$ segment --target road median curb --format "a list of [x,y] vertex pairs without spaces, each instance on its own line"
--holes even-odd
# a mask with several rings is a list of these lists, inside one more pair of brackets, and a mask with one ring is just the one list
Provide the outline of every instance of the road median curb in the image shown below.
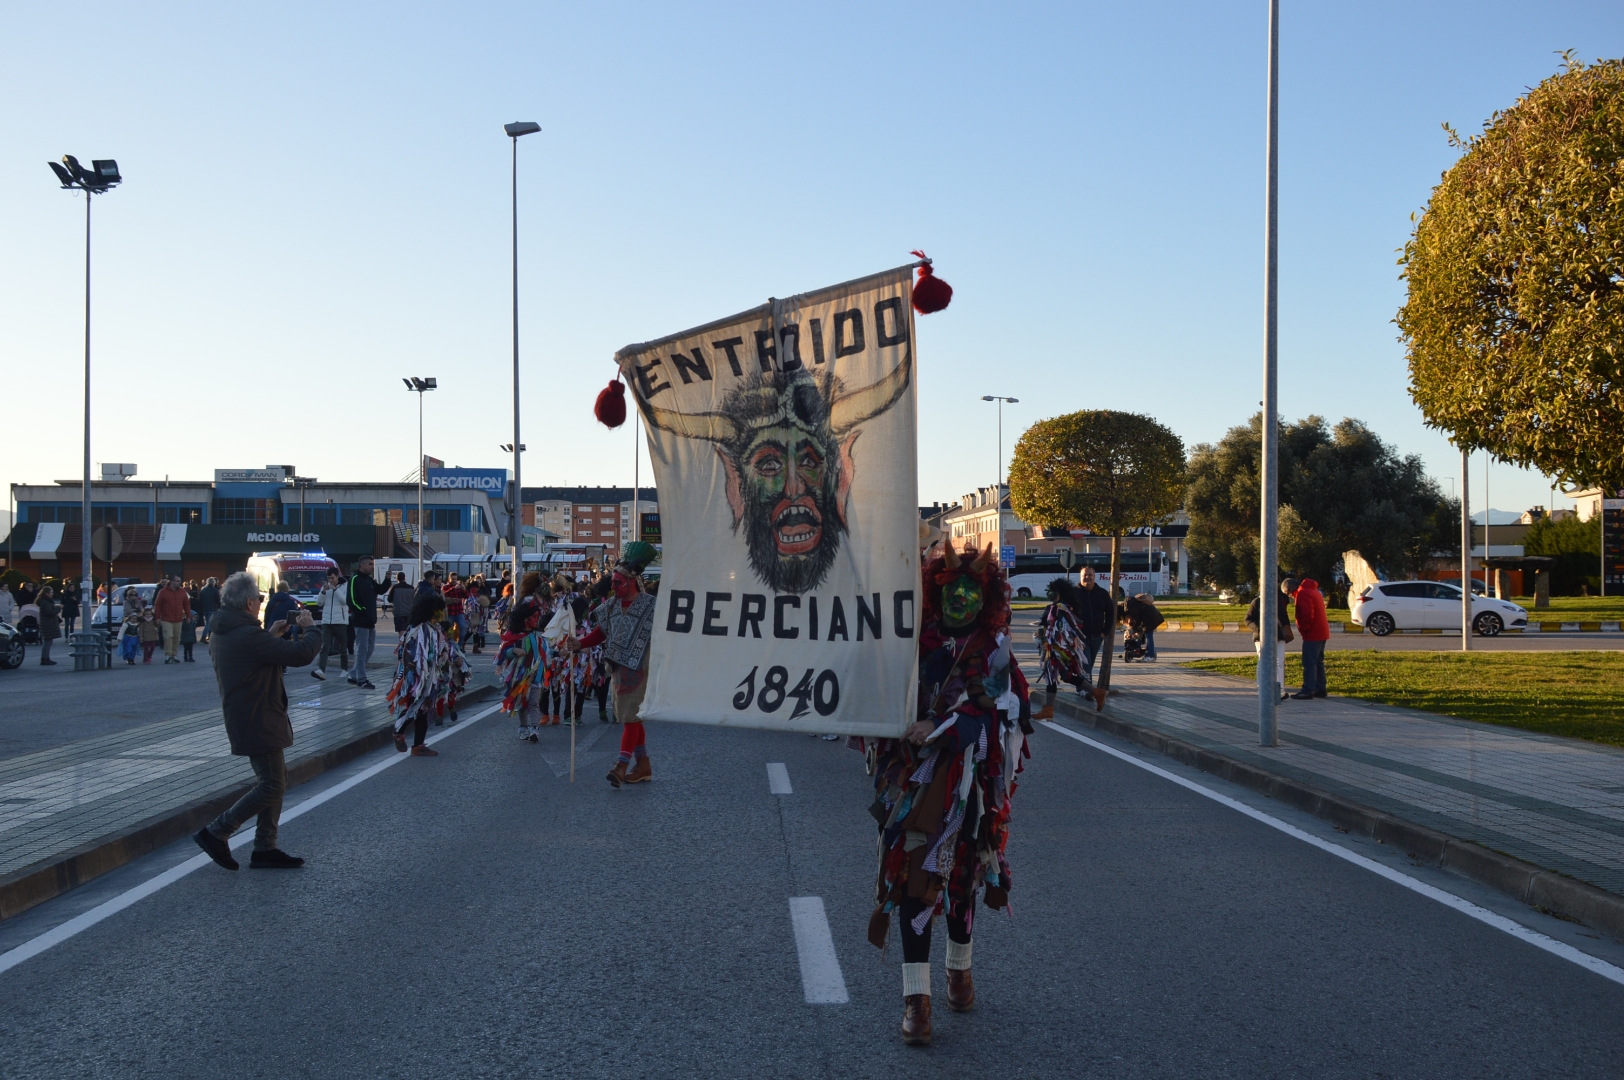
[[[116,832],[18,870],[0,880],[0,922],[10,918],[197,831],[232,805],[252,784],[241,783],[140,821]],[[379,727],[347,742],[292,761],[288,767],[288,788],[295,787],[392,742],[392,723],[383,720]],[[494,683],[474,687],[459,700],[460,708],[498,695]]]
[[1122,716],[1117,710],[1138,695],[1128,691],[1119,695],[1127,701],[1118,703],[1115,690],[1104,714],[1063,698],[1055,700],[1056,715],[1131,741],[1218,777],[1234,782],[1336,825],[1408,853],[1419,860],[1443,868],[1501,892],[1536,909],[1581,923],[1624,942],[1624,897],[1483,846],[1401,818],[1180,739]]

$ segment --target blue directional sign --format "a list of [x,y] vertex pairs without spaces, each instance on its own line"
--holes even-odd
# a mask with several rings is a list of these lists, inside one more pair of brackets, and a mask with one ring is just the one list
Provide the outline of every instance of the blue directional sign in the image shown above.
[[1000,567],[1004,569],[1010,569],[1014,567],[1016,563],[1016,552],[1015,545],[1001,545],[1000,554]]

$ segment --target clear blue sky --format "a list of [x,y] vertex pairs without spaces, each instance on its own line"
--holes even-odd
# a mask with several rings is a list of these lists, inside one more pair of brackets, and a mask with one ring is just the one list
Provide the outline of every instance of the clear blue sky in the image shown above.
[[[458,465],[499,467],[509,434],[509,148],[502,122],[533,118],[546,129],[520,143],[526,482],[629,484],[632,436],[596,426],[589,411],[616,349],[790,294],[901,263],[922,246],[958,292],[949,311],[920,320],[921,499],[949,499],[993,478],[994,414],[985,392],[1022,398],[1004,412],[1007,444],[1031,421],[1082,407],[1151,413],[1192,443],[1213,440],[1254,411],[1260,396],[1265,3],[1251,3],[988,5],[930,3],[482,5],[23,5],[9,11],[0,69],[7,109],[0,113],[0,484],[79,476],[83,204],[57,188],[44,163],[65,153],[118,159],[127,183],[96,204],[95,460],[138,462],[143,479],[286,461],[321,479],[397,479],[414,467],[416,406],[399,376],[436,374],[443,389],[428,398],[428,451]],[[1287,4],[1282,23],[1281,403],[1285,415],[1357,416],[1452,487],[1458,459],[1409,402],[1393,316],[1404,295],[1395,261],[1416,210],[1453,157],[1439,122],[1469,131],[1557,67],[1564,47],[1587,59],[1624,53],[1624,5],[1613,2],[1474,3]],[[1497,466],[1491,503],[1514,510],[1548,501],[1545,479]]]

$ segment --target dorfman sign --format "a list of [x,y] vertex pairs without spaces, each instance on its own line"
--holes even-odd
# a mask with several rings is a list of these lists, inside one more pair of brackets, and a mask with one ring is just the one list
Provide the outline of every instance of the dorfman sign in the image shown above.
[[257,469],[214,469],[214,480],[215,484],[226,483],[283,483],[286,479],[285,469],[278,467]]

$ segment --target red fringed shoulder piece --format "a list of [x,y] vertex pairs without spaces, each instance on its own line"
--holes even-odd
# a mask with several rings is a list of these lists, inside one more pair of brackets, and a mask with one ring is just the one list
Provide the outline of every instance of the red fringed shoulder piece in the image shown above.
[[[918,278],[913,288],[912,305],[919,314],[930,314],[947,308],[952,299],[953,289],[949,284],[934,275],[931,264],[918,267]],[[922,260],[928,259],[922,251],[916,250],[910,253]]]
[[609,428],[617,428],[625,422],[627,414],[624,384],[617,379],[612,379],[609,383],[597,396],[594,407],[594,414],[599,421]]

